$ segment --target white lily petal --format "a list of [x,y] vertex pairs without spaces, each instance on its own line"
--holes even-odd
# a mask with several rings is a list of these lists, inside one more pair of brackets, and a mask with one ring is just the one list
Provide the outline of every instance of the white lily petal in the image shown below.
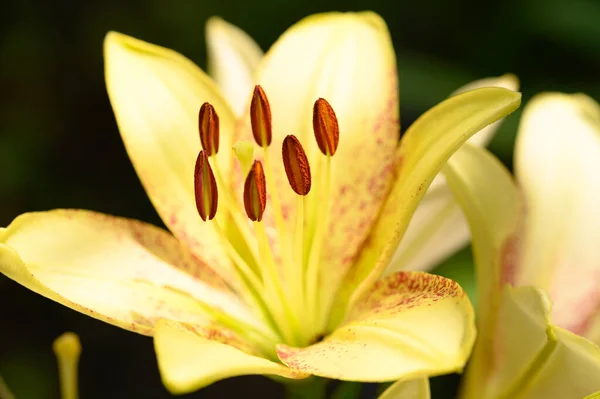
[[208,72],[220,87],[223,95],[229,102],[232,109],[238,116],[243,115],[251,95],[254,83],[254,72],[263,56],[263,52],[257,43],[241,29],[217,17],[211,17],[206,24],[206,35],[208,55]]
[[599,205],[600,188],[600,106],[587,96],[549,93],[535,97],[525,108],[518,133],[515,157],[515,171],[523,192],[527,210],[519,265],[513,282],[518,285],[533,285],[548,290],[554,304],[552,316],[556,324],[580,335],[584,335],[600,304],[600,292],[597,288],[600,274],[600,209]]

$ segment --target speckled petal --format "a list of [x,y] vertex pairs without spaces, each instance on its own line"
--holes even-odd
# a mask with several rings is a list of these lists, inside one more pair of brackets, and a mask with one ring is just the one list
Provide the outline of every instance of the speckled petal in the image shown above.
[[206,38],[208,53],[208,72],[220,87],[223,94],[237,115],[243,115],[250,99],[254,83],[254,73],[263,56],[263,52],[255,41],[242,30],[218,17],[211,17],[206,24]]
[[[328,223],[321,262],[330,266],[322,269],[322,287],[328,297],[350,266],[375,219],[391,183],[395,151],[398,143],[399,125],[397,70],[392,42],[385,22],[376,13],[328,13],[315,15],[305,18],[286,31],[267,53],[257,71],[257,80],[269,98],[273,120],[273,141],[270,147],[275,173],[275,178],[285,217],[294,227],[297,196],[289,186],[281,159],[281,144],[286,135],[293,134],[299,139],[307,154],[313,177],[313,188],[307,197],[307,227],[315,227],[314,207],[327,206],[322,200],[328,196],[318,189],[324,177],[320,173],[325,163],[325,156],[319,151],[312,127],[313,104],[320,97],[326,99],[334,109],[339,122],[339,146],[332,160],[332,186],[328,212],[325,212]],[[273,207],[268,205],[265,218],[271,224]],[[251,139],[248,120],[242,138]]]
[[556,324],[580,335],[585,335],[600,307],[600,252],[598,248],[600,241],[600,106],[592,99],[582,94],[572,95],[557,93],[546,93],[537,96],[528,103],[524,110],[517,137],[515,152],[515,173],[522,189],[527,211],[525,220],[521,255],[514,276],[514,282],[519,285],[533,285],[547,290],[554,304],[552,315]]
[[[194,164],[201,148],[198,129],[198,114],[200,106],[205,102],[211,102],[219,116],[221,133],[220,145],[223,150],[218,153],[219,167],[222,175],[227,177],[232,157],[231,145],[235,120],[233,113],[212,80],[188,59],[171,50],[150,44],[116,32],[110,32],[104,41],[105,73],[107,89],[121,135],[130,158],[147,193],[165,224],[178,239],[186,243],[194,253],[208,263],[229,282],[235,282],[235,276],[221,240],[214,230],[213,223],[203,223],[196,210],[194,198]],[[223,216],[223,212],[217,212],[217,218]]]
[[402,139],[398,155],[400,162],[399,174],[373,230],[362,248],[359,258],[346,278],[337,297],[330,321],[330,327],[335,326],[347,309],[347,304],[356,301],[385,270],[420,200],[435,176],[455,151],[461,147],[467,139],[487,125],[515,110],[520,104],[520,94],[501,88],[483,88],[451,97],[422,115],[408,130]]
[[385,390],[377,399],[430,399],[430,390],[428,378],[417,378],[419,379],[397,381]]
[[352,311],[346,321],[321,342],[305,348],[294,348],[279,344],[277,349],[279,358],[290,367],[299,371],[329,378],[369,382],[378,382],[431,376],[463,370],[475,339],[474,313],[467,296],[457,283],[443,277],[420,272],[399,272],[377,282]]
[[246,309],[218,275],[166,231],[141,222],[87,211],[71,210],[58,210],[20,215],[9,227],[0,230],[0,272],[31,290],[78,311],[119,327],[151,336],[157,319],[163,318],[198,323],[204,322],[212,317],[205,311],[207,305],[248,323],[256,324]]
[[[448,188],[442,175],[437,175],[431,184],[417,209],[395,254],[392,262],[385,272],[389,274],[399,270],[430,270],[443,260],[468,243],[470,235],[466,220]],[[482,79],[471,82],[455,91],[453,95],[484,87],[501,87],[514,91],[518,90],[519,84],[517,77],[511,74],[506,74],[501,76]],[[494,136],[503,120],[498,120],[484,128],[470,138],[467,143],[479,146],[487,145]]]
[[154,342],[161,377],[164,384],[171,393],[178,394],[191,392],[226,378],[243,375],[268,374],[294,379],[306,378],[308,375],[292,370],[261,355],[250,345],[231,331],[221,328],[195,328],[195,326],[165,321],[160,321],[157,326]]

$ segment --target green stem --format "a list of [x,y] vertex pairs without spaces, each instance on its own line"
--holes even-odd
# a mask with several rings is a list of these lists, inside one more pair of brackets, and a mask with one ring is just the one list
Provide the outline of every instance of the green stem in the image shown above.
[[309,377],[308,379],[297,381],[295,381],[285,384],[286,395],[285,396],[286,399],[317,399],[326,398],[326,386],[327,380],[323,378],[313,377]]

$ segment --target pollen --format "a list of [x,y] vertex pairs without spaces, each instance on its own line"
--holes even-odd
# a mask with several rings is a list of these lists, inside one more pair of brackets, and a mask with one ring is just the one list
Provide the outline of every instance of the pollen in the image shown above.
[[311,175],[310,166],[304,150],[299,140],[294,135],[289,135],[283,140],[282,155],[285,171],[290,185],[297,194],[304,196],[308,194],[311,188]]
[[243,199],[244,197],[244,205],[248,218],[253,221],[261,222],[266,206],[266,202],[267,198],[266,193],[266,183],[265,176],[262,164],[260,161],[255,161],[252,166],[245,181]]
[[201,107],[199,113],[199,131],[202,147],[206,152],[209,157],[217,153],[219,148],[219,137],[220,133],[219,128],[219,118],[213,106],[206,102]]
[[339,141],[339,127],[336,115],[330,104],[324,98],[320,98],[314,103],[313,114],[313,128],[318,146],[321,151],[324,155],[333,156],[337,149]]
[[216,215],[218,200],[218,193],[217,186],[214,174],[208,160],[208,156],[206,150],[202,150],[199,154],[195,165],[194,182],[195,197],[197,210],[203,221],[212,220]]
[[254,90],[250,109],[250,113],[252,132],[255,140],[259,146],[263,147],[270,146],[272,139],[272,123],[271,112],[269,102],[265,93],[261,86],[257,85]]

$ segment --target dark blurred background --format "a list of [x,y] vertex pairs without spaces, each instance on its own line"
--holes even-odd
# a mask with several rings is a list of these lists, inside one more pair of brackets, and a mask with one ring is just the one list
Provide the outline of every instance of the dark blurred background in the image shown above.
[[[205,67],[204,21],[216,14],[246,30],[266,50],[288,26],[309,14],[322,11],[372,9],[385,17],[392,34],[398,56],[403,130],[420,114],[469,80],[511,72],[520,78],[525,101],[538,91],[584,92],[600,100],[600,0],[512,0],[489,3],[476,0],[364,1],[319,0],[189,1],[92,0],[75,2],[63,0],[3,1],[0,6],[0,226],[5,226],[22,212],[62,207],[85,208],[161,224],[141,186],[123,148],[105,90],[103,75],[102,40],[107,30],[115,30],[174,49]],[[150,339],[127,332],[81,315],[34,294],[0,275],[0,373],[18,399],[58,398],[57,373],[51,347],[52,340],[66,330],[78,332],[84,345],[80,376],[81,398],[159,398],[170,397],[160,382]],[[245,377],[221,382],[188,397],[198,398],[243,395],[278,397],[284,392],[277,384],[263,377]],[[467,248],[440,268],[439,272],[459,280],[472,293],[473,284],[470,254]],[[512,162],[512,148],[519,112],[508,118],[490,148],[509,166]],[[450,376],[433,381],[434,397],[453,398],[457,378]]]

